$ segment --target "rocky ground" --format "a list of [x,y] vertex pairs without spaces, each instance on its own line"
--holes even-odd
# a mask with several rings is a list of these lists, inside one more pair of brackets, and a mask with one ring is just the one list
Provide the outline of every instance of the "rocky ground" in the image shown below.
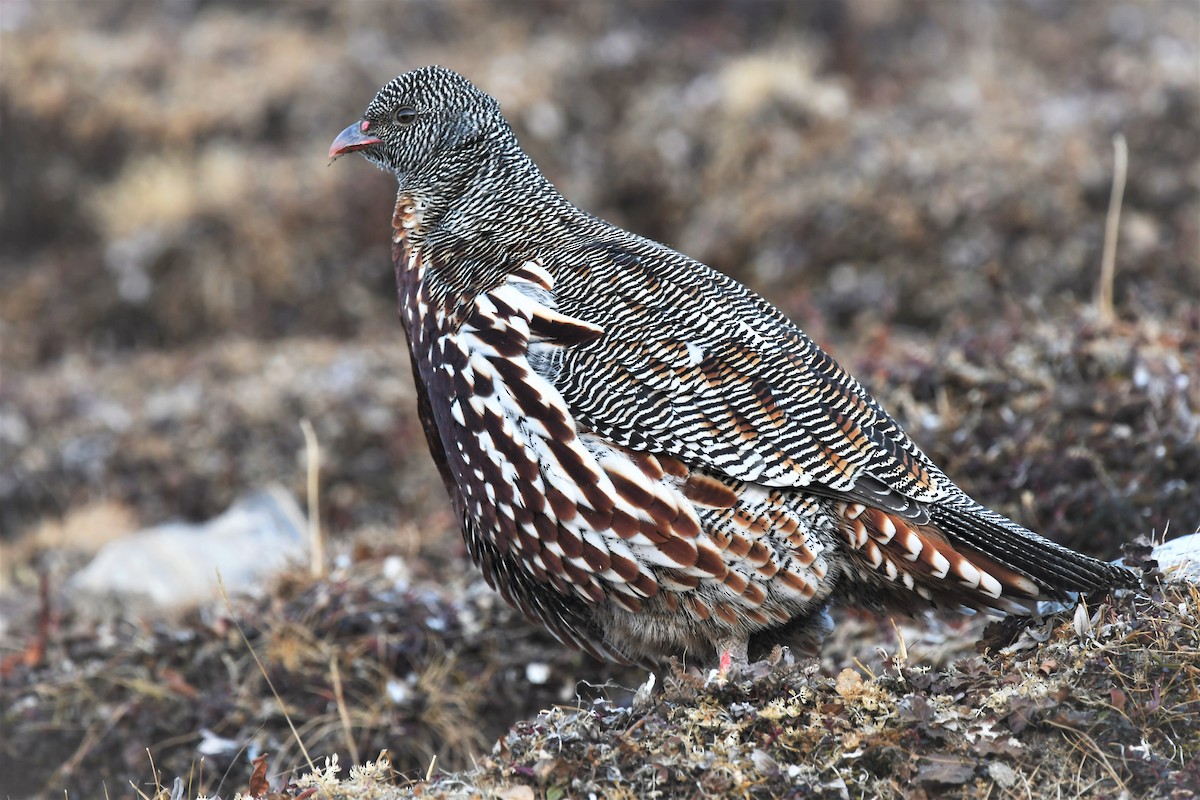
[[[408,3],[404,4],[138,2],[0,4],[0,788],[5,796],[131,796],[184,777],[181,797],[264,789],[252,776],[257,755],[274,790],[336,752],[344,768],[390,752],[389,768],[408,778],[450,772],[404,791],[435,796],[750,796],[1073,796],[1162,796],[1197,785],[1195,592],[1179,585],[1093,607],[1085,630],[1071,614],[1031,631],[1016,650],[973,653],[981,622],[903,626],[847,614],[819,665],[780,663],[738,684],[701,686],[685,673],[660,672],[658,694],[630,709],[646,673],[593,663],[563,649],[500,604],[468,567],[416,420],[387,259],[390,178],[348,158],[327,169],[326,147],[388,77],[424,62],[454,66],[497,95],[527,149],[571,199],[593,212],[694,255],[761,290],[865,381],[938,463],[978,499],[1057,540],[1110,559],[1135,537],[1189,534],[1200,522],[1200,10],[1191,2],[898,3],[882,0],[736,4]],[[102,614],[69,591],[69,580],[105,542],[168,519],[210,520],[246,492],[274,481],[306,500],[303,420],[310,420],[322,451],[320,518],[330,554],[322,579],[301,568],[252,594],[178,613]],[[1118,132],[1129,147],[1111,322],[1094,305]]]

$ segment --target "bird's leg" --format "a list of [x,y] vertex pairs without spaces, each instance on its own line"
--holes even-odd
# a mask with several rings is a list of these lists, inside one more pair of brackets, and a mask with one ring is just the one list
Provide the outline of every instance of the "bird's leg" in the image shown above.
[[748,667],[748,638],[731,637],[718,643],[719,661],[717,679],[723,683],[727,680],[731,672],[735,675]]

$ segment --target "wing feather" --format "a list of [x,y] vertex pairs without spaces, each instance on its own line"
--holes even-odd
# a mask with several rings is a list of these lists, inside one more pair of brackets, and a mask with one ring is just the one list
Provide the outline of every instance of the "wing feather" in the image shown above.
[[[773,306],[731,279],[659,244],[621,233],[619,241],[583,245],[554,261],[556,301],[561,314],[603,325],[605,334],[583,345],[563,349],[553,380],[578,423],[622,445],[671,457],[729,479],[778,488],[795,488],[839,502],[862,504],[894,516],[908,534],[893,541],[873,540],[858,554],[874,567],[904,566],[897,574],[914,589],[952,569],[994,606],[1044,593],[1051,595],[1134,582],[1132,573],[1061,547],[976,503],[949,480],[859,383]],[[617,290],[602,297],[588,289],[598,281]],[[919,549],[922,541],[928,544],[928,565],[904,545]],[[1005,597],[995,603],[987,598],[1003,584]],[[899,547],[897,560],[887,556]]]
[[[945,498],[956,490],[865,389],[807,336],[767,302],[729,278],[660,245],[632,237],[623,243],[591,244],[561,255],[555,265],[555,296],[561,314],[603,325],[606,334],[584,346],[566,349],[557,365],[556,384],[579,421],[622,445],[666,453],[733,478],[775,487],[823,487],[843,493],[860,489],[871,501],[898,512]],[[598,280],[619,289],[600,298],[587,287]]]

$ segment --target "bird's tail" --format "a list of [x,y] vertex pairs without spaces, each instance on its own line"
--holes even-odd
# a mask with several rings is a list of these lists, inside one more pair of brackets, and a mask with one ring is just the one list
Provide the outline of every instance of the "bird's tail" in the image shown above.
[[[835,506],[846,541],[869,569],[875,583],[903,588],[935,605],[946,607],[989,608],[1018,613],[1031,613],[1040,601],[1068,599],[1076,593],[1137,585],[1139,579],[1133,571],[1086,556],[1042,537],[968,499],[960,506],[932,505],[918,518],[858,503],[839,503]],[[901,607],[910,606],[903,593],[892,593]]]
[[1009,570],[1022,579],[1013,583],[1014,587],[1029,588],[1030,581],[1037,590],[1039,599],[1061,597],[1069,593],[1138,586],[1138,577],[1133,571],[1083,554],[1051,541],[974,502],[962,509],[945,506],[930,509],[931,522],[956,546],[982,562],[988,562],[1000,571]]

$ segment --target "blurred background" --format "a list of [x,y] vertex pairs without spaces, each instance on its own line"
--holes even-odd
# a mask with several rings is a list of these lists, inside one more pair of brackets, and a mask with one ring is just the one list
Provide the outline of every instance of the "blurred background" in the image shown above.
[[[1134,536],[1195,531],[1200,514],[1200,10],[1194,0],[816,0],[812,2],[493,2],[220,2],[216,0],[0,0],[0,556],[0,635],[7,652],[21,653],[49,603],[62,630],[74,619],[69,600],[48,601],[101,544],[165,520],[207,521],[247,491],[272,482],[305,499],[303,419],[310,419],[322,447],[321,522],[340,566],[364,570],[398,556],[411,577],[452,595],[475,585],[416,419],[403,336],[396,318],[389,241],[394,179],[354,157],[327,164],[328,145],[394,74],[431,62],[457,69],[494,96],[542,171],[578,206],[729,273],[769,298],[866,382],[933,457],[979,499],[1058,540],[1110,559]],[[137,765],[151,743],[126,730],[125,750],[87,745],[88,703],[60,701],[57,730],[76,784],[82,763]],[[1128,141],[1129,167],[1120,222],[1113,323],[1094,312],[1117,133]],[[431,751],[474,713],[461,754],[483,749],[526,705],[466,712],[420,745]],[[212,708],[176,718],[182,759],[194,755],[199,727],[229,719]],[[50,678],[25,667],[0,672],[14,694]],[[554,669],[569,679],[585,667],[555,653]],[[36,706],[5,724],[46,723]],[[371,731],[386,740],[397,721],[380,719]]]

